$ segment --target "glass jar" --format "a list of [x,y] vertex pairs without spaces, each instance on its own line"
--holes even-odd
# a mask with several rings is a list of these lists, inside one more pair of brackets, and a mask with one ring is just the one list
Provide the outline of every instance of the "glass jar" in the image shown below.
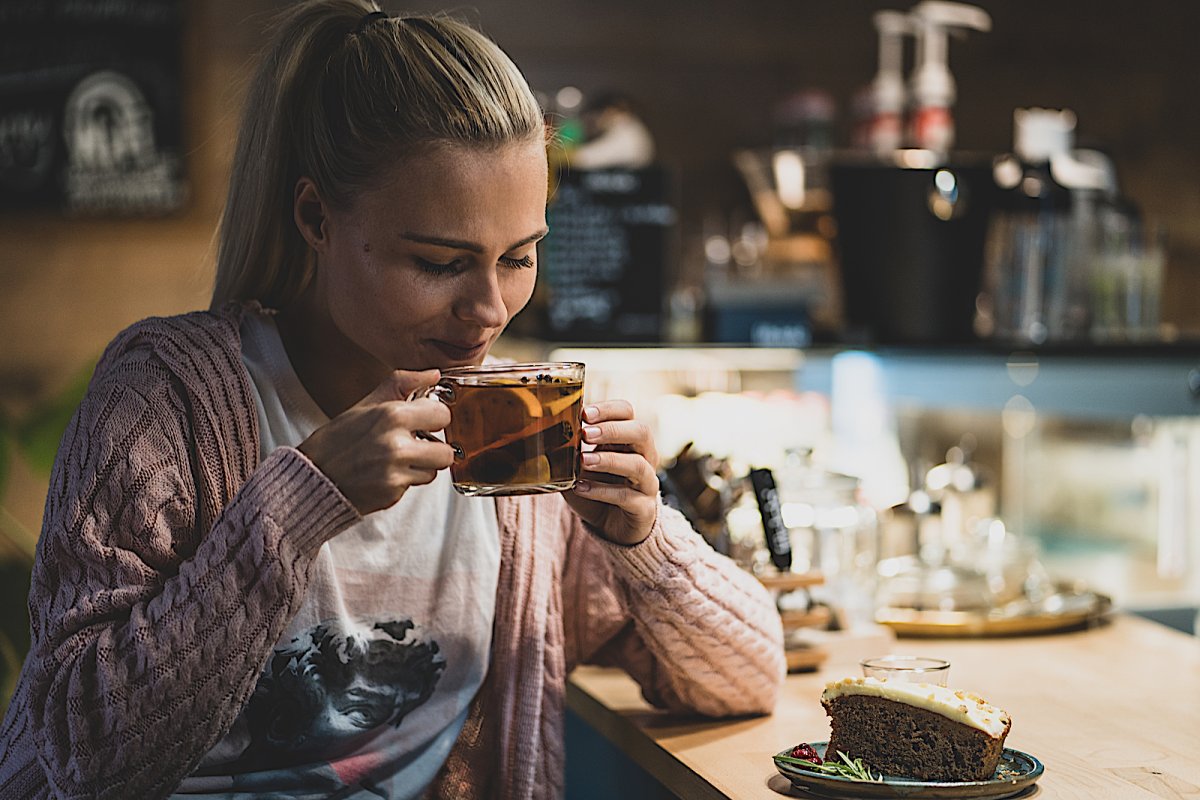
[[793,555],[792,572],[818,571],[824,578],[824,584],[812,588],[813,598],[831,605],[843,628],[872,622],[874,617],[874,595],[876,587],[876,566],[879,555],[878,525],[875,510],[862,500],[859,480],[855,477],[826,471],[813,465],[808,459],[789,453],[788,461],[777,476],[783,520],[789,531]]

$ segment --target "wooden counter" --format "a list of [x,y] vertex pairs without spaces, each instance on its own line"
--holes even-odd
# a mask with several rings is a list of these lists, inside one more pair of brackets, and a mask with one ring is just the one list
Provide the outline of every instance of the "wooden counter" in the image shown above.
[[[1135,617],[1117,616],[1113,621],[1091,630],[1052,635],[995,639],[901,639],[891,648],[894,652],[947,658],[952,662],[950,685],[975,691],[1012,714],[1013,727],[1006,744],[1038,757],[1046,767],[1031,797],[1088,800],[1200,798],[1200,639]],[[587,667],[574,671],[568,691],[569,708],[677,795],[689,799],[806,797],[776,772],[770,756],[799,742],[828,740],[829,726],[818,698],[826,681],[860,673],[857,664],[830,660],[819,672],[789,676],[773,716],[720,721],[672,716],[652,709],[641,698],[637,685],[620,671]]]

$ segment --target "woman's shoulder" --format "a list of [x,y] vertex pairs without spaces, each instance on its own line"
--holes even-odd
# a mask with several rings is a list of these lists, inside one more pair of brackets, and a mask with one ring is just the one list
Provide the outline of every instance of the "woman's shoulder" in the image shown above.
[[[98,363],[77,412],[75,426],[86,435],[111,440],[132,423],[140,429],[153,429],[168,440],[214,443],[225,442],[247,443],[256,454],[258,438],[257,421],[249,376],[241,360],[239,325],[245,309],[229,307],[214,311],[198,311],[172,316],[146,318],[128,327],[111,342]],[[229,452],[242,452],[236,447]]]
[[230,304],[218,310],[196,311],[167,316],[154,316],[141,319],[118,333],[106,351],[105,356],[115,355],[128,351],[142,349],[160,350],[185,349],[194,350],[217,349],[237,349],[240,345],[239,332],[240,322],[246,311],[246,306]]
[[132,390],[143,397],[186,394],[192,404],[239,406],[252,404],[240,352],[240,322],[247,309],[244,305],[231,305],[218,310],[196,311],[170,316],[149,317],[134,323],[119,333],[108,346],[97,363],[89,388],[89,394],[104,394],[106,389]]
[[168,316],[156,316],[144,318],[130,325],[115,336],[99,359],[96,371],[98,377],[115,371],[128,376],[130,366],[160,364],[172,373],[189,373],[207,362],[211,367],[230,366],[240,358],[240,322],[246,311],[245,306],[231,304],[219,310],[197,311]]

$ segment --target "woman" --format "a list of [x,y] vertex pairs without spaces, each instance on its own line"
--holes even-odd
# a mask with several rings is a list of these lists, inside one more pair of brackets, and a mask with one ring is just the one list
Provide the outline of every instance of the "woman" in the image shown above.
[[562,794],[564,692],[569,670],[581,662],[622,665],[660,707],[717,715],[769,712],[784,673],[779,619],[760,585],[715,553],[658,496],[654,442],[625,401],[599,402],[585,409],[585,473],[572,493],[496,500],[461,497],[449,486],[450,447],[412,434],[443,429],[451,412],[435,400],[403,400],[449,367],[479,363],[534,290],[537,241],[545,235],[547,168],[541,111],[520,73],[495,45],[467,26],[439,17],[388,18],[365,0],[335,0],[298,5],[279,21],[249,94],[221,230],[216,286],[211,311],[138,323],[110,344],[62,444],[51,484],[30,600],[34,643],[0,734],[0,797],[552,797]]

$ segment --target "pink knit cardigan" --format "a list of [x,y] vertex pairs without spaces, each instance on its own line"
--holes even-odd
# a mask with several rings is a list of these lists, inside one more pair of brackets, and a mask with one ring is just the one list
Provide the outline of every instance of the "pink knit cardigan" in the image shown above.
[[[122,333],[108,348],[61,443],[49,490],[30,596],[32,646],[0,733],[0,797],[10,800],[48,797],[165,798],[223,735],[250,697],[265,660],[301,604],[317,549],[360,517],[349,502],[297,449],[279,448],[260,463],[257,421],[249,380],[240,358],[239,307],[143,321]],[[564,683],[578,663],[616,664],[628,670],[656,706],[716,716],[770,712],[785,673],[780,620],[762,586],[711,549],[673,510],[663,507],[650,538],[635,547],[617,546],[591,533],[557,495],[498,500],[502,551],[490,669],[468,720],[431,794],[440,797],[552,798],[562,795]]]

